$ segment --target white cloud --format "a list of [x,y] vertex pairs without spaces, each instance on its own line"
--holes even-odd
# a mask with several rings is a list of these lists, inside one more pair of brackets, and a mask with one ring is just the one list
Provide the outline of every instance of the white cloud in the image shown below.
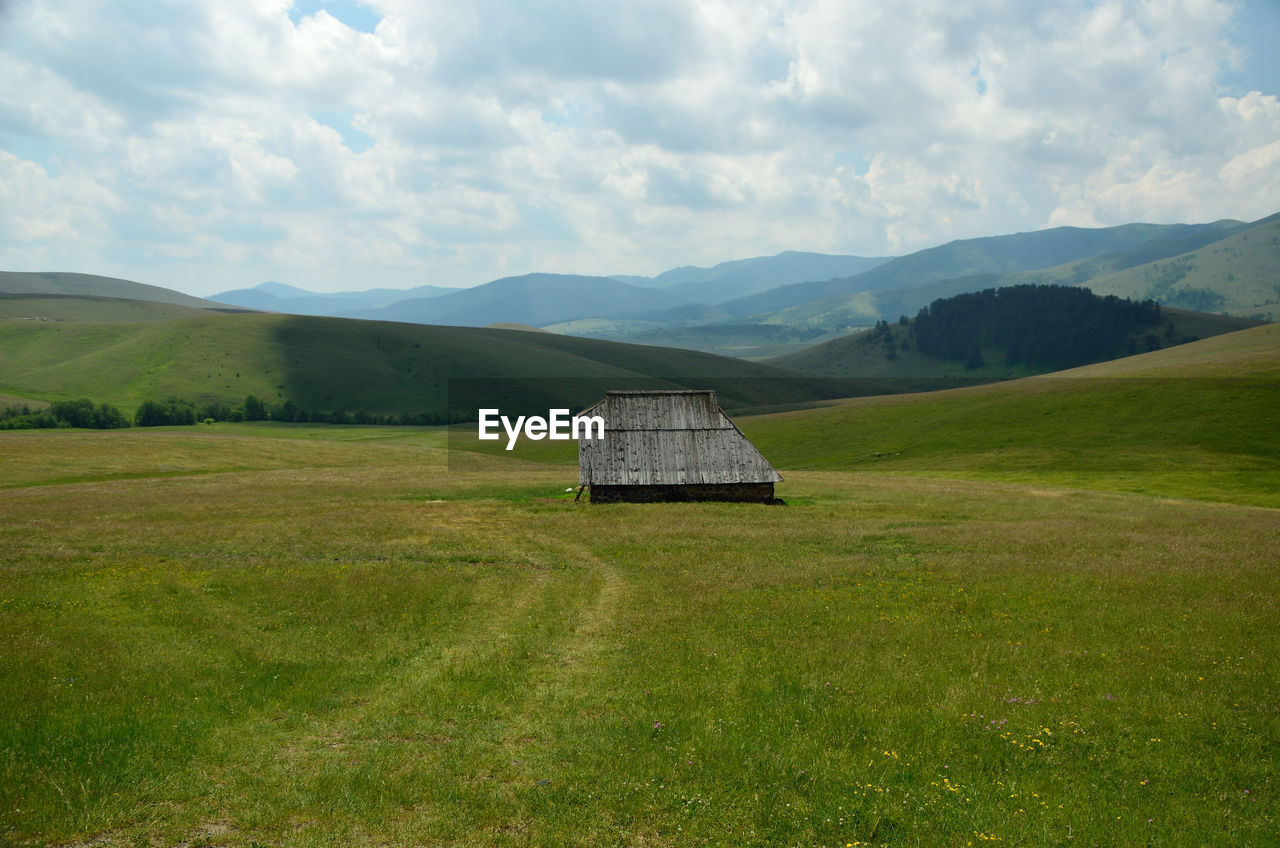
[[1050,5],[988,0],[968,4],[769,0],[749,6],[727,0],[656,0],[621,7],[578,0],[464,3],[370,0],[381,19],[371,33],[353,29],[325,9],[302,14],[286,0],[160,5],[82,0],[27,0],[13,7],[0,39],[0,164],[9,180],[0,193],[0,266],[64,268],[65,261],[205,293],[273,278],[320,288],[474,282],[532,270],[652,273],[674,265],[796,249],[882,254],[907,251],[957,238],[1059,225],[1262,217],[1280,195],[1280,118],[1275,89],[1228,93],[1219,81],[1241,70],[1247,52],[1233,23],[1238,9],[1224,0],[1060,0]]
[[1204,140],[1199,148],[1182,145],[1160,145],[1149,139],[1130,139],[1109,149],[1102,165],[1086,174],[1072,195],[1062,192],[1063,203],[1052,211],[1049,223],[1111,223],[1122,220],[1212,220],[1216,218],[1235,217],[1250,220],[1276,212],[1276,198],[1280,196],[1280,103],[1274,95],[1264,96],[1255,92],[1243,98],[1224,97],[1217,100],[1215,112],[1198,129]]
[[0,149],[0,231],[8,234],[14,255],[25,260],[19,269],[35,269],[31,262],[56,260],[69,245],[73,250],[100,245],[108,235],[107,216],[125,211],[125,204],[111,190],[81,174],[52,176],[38,164],[23,160]]

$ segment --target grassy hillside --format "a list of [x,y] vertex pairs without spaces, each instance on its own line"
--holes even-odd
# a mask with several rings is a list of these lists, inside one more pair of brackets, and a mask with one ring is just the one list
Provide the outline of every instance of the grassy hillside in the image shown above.
[[1194,227],[1178,227],[1157,231],[1161,237],[1130,249],[1103,254],[1035,270],[960,275],[913,286],[841,293],[758,314],[753,320],[801,326],[833,327],[867,325],[881,318],[892,320],[903,314],[911,315],[935,299],[992,287],[1032,284],[1082,285],[1100,295],[1113,294],[1135,300],[1155,300],[1167,306],[1269,320],[1280,318],[1280,219],[1274,216],[1252,224],[1228,221]]
[[[823,318],[824,313],[838,309],[850,316],[862,315],[892,319],[898,315],[876,310],[873,293],[916,287],[972,276],[1046,268],[1081,259],[1132,249],[1162,240],[1205,232],[1217,233],[1238,225],[1238,221],[1199,225],[1164,225],[1132,224],[1109,228],[1087,229],[1069,227],[1000,236],[961,240],[896,258],[865,273],[846,278],[787,286],[719,305],[719,310],[732,317],[760,316],[760,320],[787,323],[818,323],[825,327],[851,323],[846,316]],[[795,312],[788,311],[823,301],[826,308],[809,307]]]
[[128,323],[57,322],[0,319],[0,393],[51,400],[85,397],[131,409],[143,400],[175,395],[195,401],[239,402],[251,393],[272,404],[289,400],[308,409],[386,413],[445,413],[451,385],[456,406],[465,406],[488,394],[514,395],[543,406],[551,400],[576,407],[595,401],[608,388],[690,384],[719,389],[727,405],[756,406],[865,393],[875,388],[694,352],[564,337],[546,333],[447,327],[266,314],[212,314],[189,318]]
[[121,279],[88,274],[61,272],[14,272],[0,271],[0,293],[23,294],[57,294],[107,297],[175,304],[199,308],[216,308],[222,305],[168,289]]
[[1280,376],[1280,325],[1266,325],[1148,354],[1010,382],[924,394],[855,399],[808,410],[740,419],[741,426],[768,458],[782,468],[824,468],[928,474],[975,474],[1013,480],[1031,478],[1077,485],[1196,498],[1231,498],[1280,508],[1280,400],[1274,391]]
[[1188,232],[1157,240],[1132,249],[1093,257],[1038,271],[1011,275],[1017,280],[1023,282],[1049,282],[1070,285],[1082,285],[1094,278],[1184,254],[1252,228],[1267,224],[1272,218],[1266,218],[1250,223],[1223,221]]
[[1280,216],[1274,216],[1265,222],[1193,251],[1094,277],[1082,283],[1098,294],[1115,294],[1122,297],[1156,300],[1162,304],[1269,320],[1280,320]]
[[24,405],[33,408],[42,408],[48,405],[46,401],[40,401],[30,398],[21,397],[5,394],[0,394],[0,409],[11,407],[20,407]]
[[0,294],[0,321],[5,319],[48,322],[102,322],[107,323],[149,321],[160,321],[183,317],[192,317],[208,314],[209,309],[162,302],[120,298],[49,294]]

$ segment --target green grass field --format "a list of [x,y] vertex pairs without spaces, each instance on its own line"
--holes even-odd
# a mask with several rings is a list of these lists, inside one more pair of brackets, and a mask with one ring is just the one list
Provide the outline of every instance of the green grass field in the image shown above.
[[1009,481],[1036,480],[1080,487],[1280,507],[1280,326],[1267,325],[1163,351],[1012,382],[925,394],[853,399],[818,409],[753,418],[743,428],[767,456],[786,466],[971,477]]
[[1280,735],[1280,511],[1275,507],[1277,335],[1263,328],[1061,376],[931,395],[857,401],[739,421],[788,478],[777,489],[787,506],[573,504],[574,464],[447,448],[443,430],[263,424],[114,431],[8,431],[0,440],[0,844],[84,846],[573,845],[1274,845],[1280,802],[1275,764]]

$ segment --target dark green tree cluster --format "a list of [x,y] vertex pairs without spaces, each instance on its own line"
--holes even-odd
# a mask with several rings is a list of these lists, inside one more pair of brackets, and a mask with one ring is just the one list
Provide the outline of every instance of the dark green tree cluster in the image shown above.
[[[304,408],[291,401],[270,405],[250,394],[241,406],[235,407],[221,401],[210,401],[198,405],[182,398],[172,397],[163,402],[150,400],[141,403],[131,422],[138,427],[188,425],[204,421],[280,421],[284,422],[405,426],[432,426],[462,422],[463,418],[454,419],[444,413],[416,413],[382,414],[363,411],[321,411]],[[95,405],[88,399],[53,403],[46,408],[33,410],[29,405],[0,408],[0,430],[68,427],[104,429],[130,427],[130,419],[117,408],[106,404]]]
[[[877,344],[882,345],[885,358],[889,360],[896,360],[898,356],[898,348],[905,350],[909,349],[909,344],[905,338],[900,343],[896,338],[888,322],[884,320],[878,320],[872,330],[857,336],[857,342],[861,345],[868,346]],[[905,326],[904,322],[909,322],[905,315],[898,320],[900,325]]]
[[176,425],[191,425],[197,422],[197,412],[195,406],[188,401],[171,396],[166,402],[146,401],[140,405],[135,414],[135,424],[140,427]]
[[984,365],[982,351],[993,347],[1003,351],[1005,363],[1058,370],[1110,358],[1123,353],[1132,332],[1161,323],[1160,306],[1152,301],[1135,302],[1113,296],[1099,297],[1087,289],[1053,285],[1021,285],[964,294],[937,300],[919,312],[911,325],[917,348],[922,352],[947,359],[964,361],[970,369]]
[[138,426],[157,426],[190,425],[200,422],[227,421],[252,421],[269,420],[268,406],[254,395],[248,395],[241,406],[235,408],[223,401],[207,401],[199,404],[177,397],[170,397],[166,402],[146,401],[136,410],[135,421]]
[[33,410],[28,406],[8,407],[0,410],[0,429],[36,429],[68,427],[98,429],[112,429],[129,427],[129,419],[117,408],[104,403],[96,405],[90,400],[82,398],[74,401],[62,401],[53,403],[45,409]]

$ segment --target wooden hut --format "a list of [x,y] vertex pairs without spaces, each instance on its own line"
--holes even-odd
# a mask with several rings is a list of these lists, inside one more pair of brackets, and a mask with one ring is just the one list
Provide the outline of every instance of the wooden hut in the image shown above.
[[717,501],[774,502],[774,483],[783,479],[720,408],[713,390],[639,391],[608,391],[605,399],[579,414],[604,418],[604,438],[579,440],[580,485],[590,488],[591,502]]

